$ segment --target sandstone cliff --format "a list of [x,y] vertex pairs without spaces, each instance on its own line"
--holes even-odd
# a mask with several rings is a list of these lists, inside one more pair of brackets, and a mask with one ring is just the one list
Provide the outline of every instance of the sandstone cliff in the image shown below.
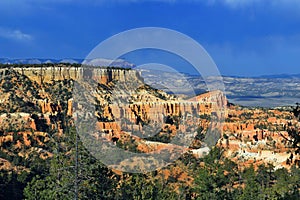
[[[0,112],[0,131],[4,131],[0,138],[0,145],[5,145],[13,143],[16,150],[21,150],[22,146],[29,147],[35,143],[40,149],[49,138],[46,133],[50,130],[54,130],[62,135],[67,124],[64,119],[74,117],[74,113],[84,107],[85,101],[81,105],[73,95],[74,81],[81,82],[93,98],[89,103],[95,107],[92,113],[97,118],[97,122],[89,125],[95,127],[96,132],[92,134],[98,139],[104,138],[114,141],[116,145],[122,143],[135,142],[138,151],[148,152],[158,147],[162,149],[175,138],[178,144],[183,144],[188,139],[184,138],[190,134],[198,139],[189,143],[195,155],[201,155],[208,151],[203,149],[202,142],[208,129],[218,130],[215,136],[217,138],[221,137],[217,144],[226,150],[226,155],[241,165],[247,165],[252,163],[271,162],[277,167],[285,166],[290,155],[287,151],[291,150],[289,145],[282,136],[288,137],[287,132],[282,129],[287,123],[298,123],[293,121],[290,113],[284,111],[241,108],[237,106],[232,106],[226,110],[227,98],[219,91],[214,91],[188,99],[183,99],[155,89],[143,84],[143,80],[139,73],[133,70],[110,68],[91,68],[83,69],[77,66],[60,64],[55,66],[6,69],[1,69]],[[21,139],[8,130],[17,130],[22,137]],[[52,155],[45,153],[39,155],[45,158]],[[226,118],[223,128],[219,121]],[[147,130],[154,130],[149,136]],[[299,158],[294,157],[293,164]],[[211,124],[212,119],[217,123]]]

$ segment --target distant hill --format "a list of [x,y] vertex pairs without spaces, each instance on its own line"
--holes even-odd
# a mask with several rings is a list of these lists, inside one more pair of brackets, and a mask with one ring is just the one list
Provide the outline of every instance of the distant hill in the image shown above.
[[[300,101],[300,74],[292,75],[283,74],[281,75],[272,75],[256,77],[223,76],[223,80],[226,95],[230,102],[245,106],[250,106],[273,107],[288,105],[295,105],[295,103]],[[189,94],[193,92],[198,93],[204,93],[207,89],[206,84],[203,78],[199,76],[184,74],[180,76],[177,74],[170,72],[144,71],[142,71],[142,75],[148,85],[153,85],[161,89],[167,90],[169,92],[176,90],[176,93]],[[209,81],[213,81],[214,77],[209,77]]]
[[111,60],[107,59],[99,58],[86,60],[84,59],[75,59],[71,58],[59,59],[38,59],[34,58],[24,59],[14,59],[4,58],[0,58],[0,63],[3,64],[42,64],[51,63],[55,64],[62,63],[67,63],[74,64],[74,63],[78,64],[82,63],[91,65],[96,66],[111,66],[118,67],[131,68],[135,67],[135,65],[126,61],[122,59]]
[[52,63],[81,63],[82,61],[82,59],[38,59],[34,58],[26,59],[14,59],[4,58],[0,58],[0,63],[5,64],[35,64]]
[[259,77],[262,78],[286,78],[284,79],[289,78],[300,78],[300,74],[278,74],[276,75],[264,75]]

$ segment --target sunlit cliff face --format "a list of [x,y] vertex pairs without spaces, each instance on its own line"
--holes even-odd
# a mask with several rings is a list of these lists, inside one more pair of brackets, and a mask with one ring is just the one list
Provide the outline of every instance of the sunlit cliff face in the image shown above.
[[[1,124],[0,128],[1,132],[0,140],[2,148],[9,143],[13,143],[15,149],[20,150],[25,146],[29,147],[36,144],[43,149],[49,140],[49,129],[63,135],[66,123],[60,120],[60,116],[75,118],[74,109],[84,105],[76,104],[72,95],[74,81],[82,79],[89,79],[94,81],[92,85],[95,89],[92,93],[95,106],[93,115],[98,122],[90,125],[96,130],[92,134],[95,139],[104,139],[119,144],[123,144],[122,148],[129,148],[129,142],[134,143],[135,150],[142,152],[151,152],[153,148],[162,149],[168,146],[172,139],[176,138],[175,144],[184,144],[184,141],[188,140],[190,145],[184,145],[186,150],[193,149],[193,153],[197,156],[202,155],[204,150],[196,150],[203,148],[206,132],[209,128],[216,130],[218,124],[211,124],[212,116],[224,115],[225,121],[215,138],[222,137],[215,143],[225,149],[225,154],[234,161],[245,167],[251,164],[271,163],[278,167],[288,167],[287,162],[291,152],[290,144],[283,137],[288,137],[287,132],[282,128],[289,123],[297,123],[290,112],[277,110],[242,108],[238,106],[230,106],[225,113],[213,113],[216,105],[212,102],[217,102],[221,105],[228,104],[225,96],[218,91],[200,95],[189,99],[183,99],[155,89],[143,84],[143,80],[139,73],[133,70],[111,69],[99,69],[85,72],[78,67],[59,65],[55,67],[37,68],[17,68],[13,70],[1,69],[1,86],[0,97],[1,111],[0,120]],[[39,154],[44,158],[51,156],[50,152],[38,150]],[[188,133],[192,134],[193,140],[187,139]],[[145,131],[145,127],[154,131],[149,133]],[[127,79],[135,83],[133,88]],[[11,130],[19,130],[17,135]],[[292,163],[299,158],[294,156]],[[28,152],[20,155],[29,156]],[[69,121],[74,125],[74,120]]]

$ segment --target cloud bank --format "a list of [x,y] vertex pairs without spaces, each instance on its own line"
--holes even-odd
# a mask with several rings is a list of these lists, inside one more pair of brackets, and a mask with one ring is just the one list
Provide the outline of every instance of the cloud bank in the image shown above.
[[300,1],[298,0],[204,0],[202,1],[206,1],[212,4],[219,3],[221,3],[232,8],[246,7],[249,6],[266,6],[279,8],[283,6],[284,7],[288,7],[295,6],[299,7],[300,5]]
[[3,38],[16,40],[23,41],[28,41],[33,39],[34,38],[30,35],[22,32],[23,31],[17,30],[13,30],[1,27],[0,28],[0,37]]

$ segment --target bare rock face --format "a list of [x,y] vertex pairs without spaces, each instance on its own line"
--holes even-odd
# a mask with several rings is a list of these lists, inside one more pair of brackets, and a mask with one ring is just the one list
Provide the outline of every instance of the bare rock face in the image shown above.
[[[227,156],[242,166],[264,162],[271,162],[277,167],[286,166],[286,162],[290,155],[287,151],[291,149],[284,138],[289,136],[282,128],[288,123],[298,123],[291,120],[291,114],[284,111],[240,108],[236,105],[226,109],[227,101],[226,96],[219,91],[213,91],[188,99],[177,98],[162,91],[143,85],[143,80],[137,71],[124,69],[110,68],[84,68],[60,64],[54,66],[42,67],[14,68],[17,72],[28,77],[25,87],[16,77],[10,78],[21,90],[11,90],[7,85],[7,93],[2,92],[0,98],[2,105],[11,103],[9,99],[19,100],[21,106],[27,106],[36,112],[35,106],[39,108],[36,120],[28,110],[9,109],[14,113],[7,114],[1,113],[0,118],[0,129],[7,130],[12,128],[25,131],[19,131],[24,141],[17,140],[14,147],[19,150],[22,146],[31,147],[33,138],[40,147],[44,144],[37,138],[46,137],[37,121],[41,120],[51,129],[56,130],[62,136],[64,124],[58,120],[56,124],[52,123],[60,113],[68,117],[74,116],[74,109],[80,109],[83,105],[74,106],[75,99],[72,95],[72,81],[84,81],[93,80],[98,88],[91,91],[100,109],[93,112],[98,121],[90,125],[95,127],[97,140],[103,138],[110,140],[123,142],[131,139],[137,143],[137,150],[148,153],[154,149],[163,149],[168,148],[168,141],[156,141],[162,138],[172,139],[177,133],[183,133],[182,140],[189,133],[197,134],[199,126],[206,130],[210,127],[213,131],[221,127],[219,134],[223,136],[217,143],[224,149]],[[6,133],[0,137],[0,146],[14,141],[13,134]],[[198,142],[200,147],[191,151],[197,156],[201,156],[209,151]],[[147,136],[145,130],[148,126],[158,134]],[[218,120],[226,118],[223,128]],[[211,124],[211,119],[215,119],[216,123]],[[153,141],[146,141],[149,136]],[[131,94],[130,98],[126,97],[127,93]],[[138,87],[132,87],[137,82]],[[295,156],[294,160],[299,158]],[[25,101],[21,101],[22,97]],[[125,100],[125,102],[117,100]]]
[[287,152],[291,152],[295,151],[286,139],[290,137],[284,128],[288,123],[295,124],[300,123],[293,119],[290,112],[286,111],[273,110],[271,109],[267,110],[255,108],[241,108],[237,106],[229,109],[229,114],[223,128],[223,138],[220,139],[218,145],[226,150],[225,153],[231,159],[242,167],[248,167],[251,165],[257,166],[264,163],[272,163],[276,168],[286,167],[288,168],[292,165],[287,165],[287,163],[295,163],[299,159],[299,155],[294,157],[293,162],[290,159],[291,154]]
[[62,111],[62,108],[59,101],[57,103],[49,102],[48,98],[43,100],[38,100],[38,103],[41,109],[42,114],[48,113],[52,114],[56,114],[61,111]]
[[12,165],[9,161],[2,158],[0,158],[0,170],[3,171],[1,170],[5,171],[9,171],[13,169],[13,166]]
[[[107,84],[113,80],[123,82],[128,81],[126,80],[141,79],[140,76],[140,75],[137,71],[133,70],[116,69],[96,68],[98,69],[93,69],[92,72],[85,72],[89,70],[83,70],[83,77],[89,78],[87,77],[89,77],[93,79],[102,84]],[[91,76],[88,75],[91,74]]]
[[107,68],[79,66],[76,67],[72,66],[67,66],[63,64],[60,64],[49,67],[50,66],[42,67],[16,68],[13,69],[15,70],[40,84],[43,83],[51,82],[54,80],[65,80],[92,79],[102,84],[107,84],[113,80],[118,81],[124,82],[127,80],[138,79],[142,79],[138,71],[126,69],[112,68]]
[[73,106],[72,108],[73,100],[74,99],[69,99],[67,102],[67,114],[68,116],[72,116],[73,112]]
[[[111,132],[117,133],[125,129],[131,129],[140,130],[143,128],[140,122],[148,122],[151,124],[155,123],[160,124],[165,124],[165,120],[167,116],[176,116],[186,120],[187,122],[192,124],[194,122],[200,125],[201,121],[199,117],[192,120],[194,112],[198,116],[204,114],[211,114],[212,108],[204,105],[208,105],[204,103],[185,101],[175,101],[167,102],[156,102],[152,103],[148,102],[135,104],[135,103],[126,106],[122,105],[119,106],[115,105],[105,106],[103,113],[107,120],[112,120],[115,122],[98,122],[96,126],[98,130],[109,133]],[[184,125],[180,124],[177,128],[180,131],[185,132],[188,124]],[[126,122],[120,122],[125,119],[129,120]]]

